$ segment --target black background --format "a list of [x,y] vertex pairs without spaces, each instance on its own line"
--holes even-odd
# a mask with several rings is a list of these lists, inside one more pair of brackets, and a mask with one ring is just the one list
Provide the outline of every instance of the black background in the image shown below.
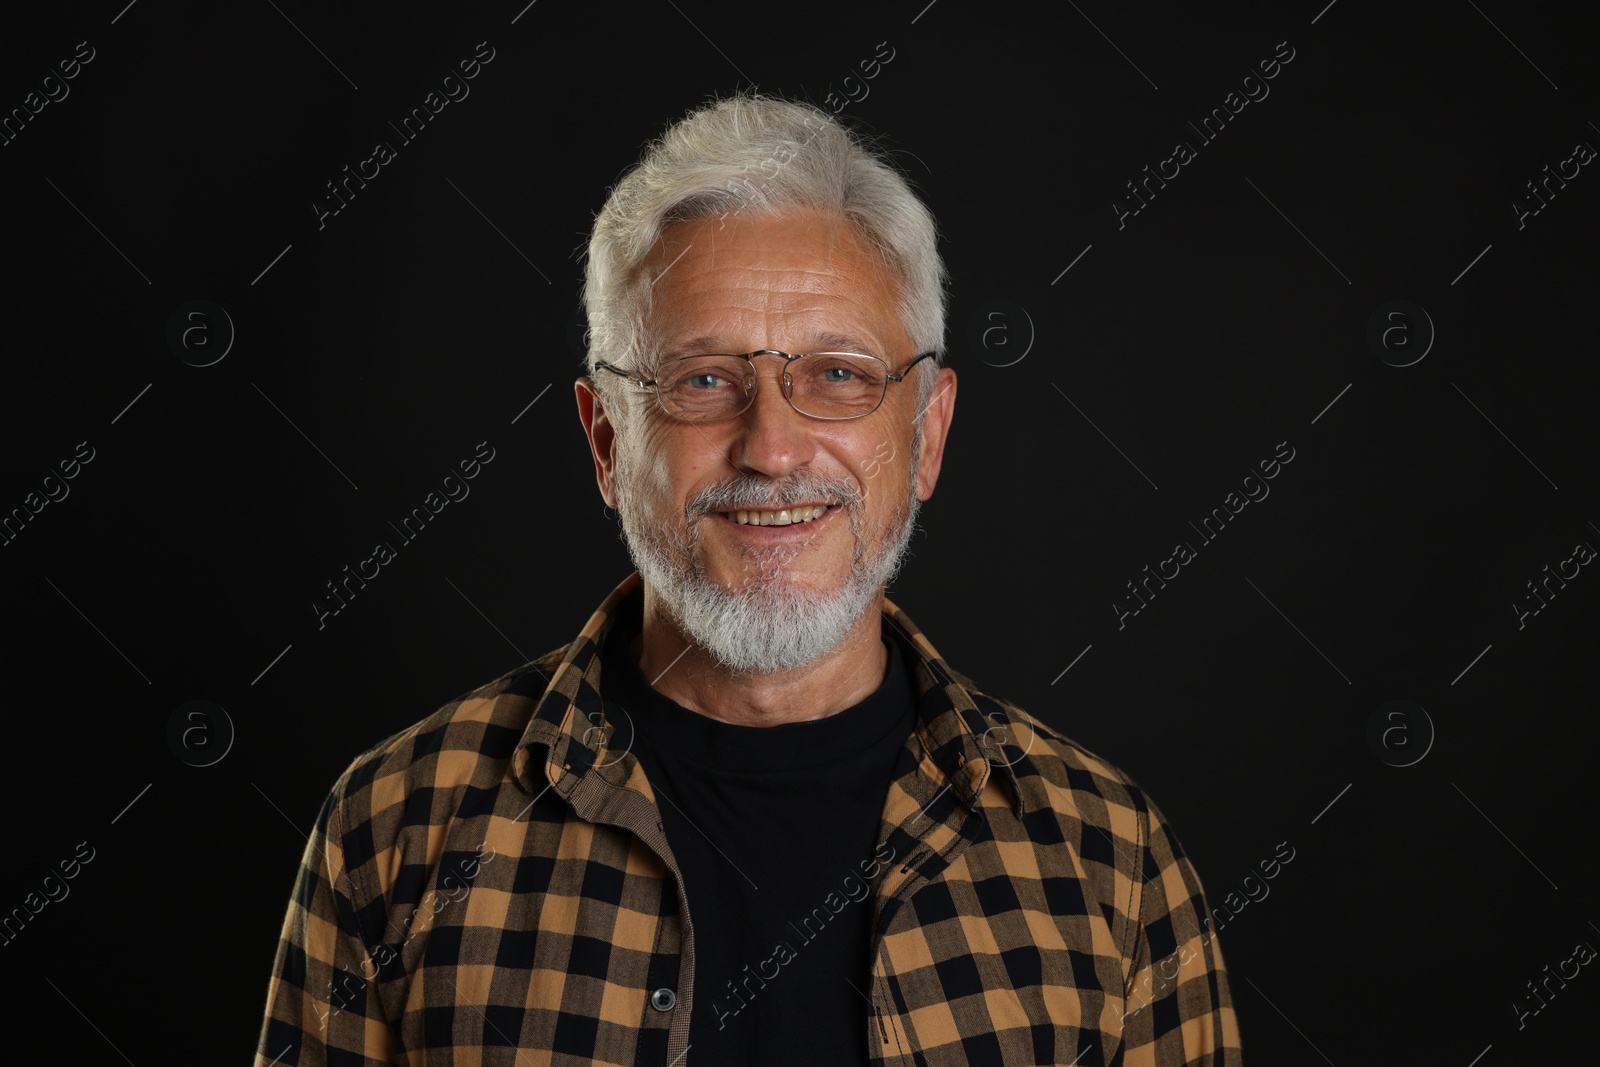
[[[579,251],[609,185],[665,124],[710,95],[751,85],[824,104],[884,41],[894,53],[842,112],[885,137],[927,198],[953,278],[949,363],[961,376],[945,471],[893,595],[956,668],[1126,769],[1159,801],[1195,860],[1214,906],[1286,840],[1296,857],[1222,933],[1245,1046],[1252,1063],[1480,1063],[1488,1067],[1591,1051],[1600,978],[1586,968],[1520,1028],[1513,1001],[1580,942],[1600,946],[1594,893],[1596,576],[1586,567],[1537,614],[1517,619],[1525,582],[1596,544],[1594,252],[1600,177],[1591,163],[1518,227],[1523,186],[1600,133],[1592,41],[1574,8],[1497,2],[1232,4],[631,4],[626,10],[545,0],[459,7],[121,1],[9,16],[0,42],[0,108],[8,112],[87,39],[96,57],[0,153],[8,209],[2,510],[16,508],[81,440],[95,450],[69,487],[1,548],[10,831],[0,909],[17,908],[79,841],[96,856],[1,952],[14,1033],[46,1033],[62,1059],[242,1063],[255,1042],[283,908],[313,815],[332,780],[356,753],[444,702],[571,638],[630,565],[603,506],[572,402]],[[483,440],[496,449],[465,500],[453,503],[320,630],[310,603]],[[226,708],[238,736],[208,767],[186,766],[168,746],[173,711],[190,699]],[[166,340],[180,305],[205,299],[225,308],[237,333],[220,362],[195,367]],[[1296,456],[1213,544],[1189,527],[1283,441]],[[496,57],[412,144],[389,128],[486,40]],[[1211,144],[1188,127],[1287,40],[1295,57]],[[398,155],[320,230],[310,203],[379,139]],[[1185,539],[1199,556],[1120,629],[1111,603]],[[1198,157],[1120,228],[1112,202],[1185,139]],[[1384,304],[1412,301],[1388,350],[1369,344],[1368,321]],[[1374,711],[1399,698],[1425,709],[1393,724],[1388,749],[1368,742]]]

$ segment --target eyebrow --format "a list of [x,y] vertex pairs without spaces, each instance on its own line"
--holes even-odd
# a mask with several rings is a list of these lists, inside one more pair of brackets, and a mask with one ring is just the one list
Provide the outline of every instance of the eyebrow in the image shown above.
[[[857,335],[825,331],[810,335],[814,341],[806,347],[804,351],[844,351],[883,356],[877,346]],[[666,359],[695,354],[731,353],[735,349],[720,335],[704,335],[667,346],[663,349],[662,358]]]

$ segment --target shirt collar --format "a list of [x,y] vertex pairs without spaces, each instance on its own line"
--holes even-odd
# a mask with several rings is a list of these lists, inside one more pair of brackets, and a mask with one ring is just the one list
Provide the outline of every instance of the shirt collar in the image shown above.
[[[623,603],[642,589],[642,578],[635,570],[605,598],[574,641],[524,670],[508,691],[536,701],[533,713],[513,756],[512,770],[521,787],[533,794],[552,787],[565,796],[588,774],[595,773],[621,787],[637,772],[637,760],[608,753],[607,745],[614,732],[604,715],[601,691],[602,664],[599,653]],[[899,639],[902,652],[911,667],[917,693],[917,735],[932,767],[937,789],[947,785],[974,810],[994,768],[999,767],[1010,790],[1012,805],[1019,815],[1038,802],[1028,803],[1019,773],[1028,761],[1010,758],[1003,752],[1004,711],[994,699],[977,692],[971,681],[951,670],[918,626],[886,596],[881,611],[888,633]]]

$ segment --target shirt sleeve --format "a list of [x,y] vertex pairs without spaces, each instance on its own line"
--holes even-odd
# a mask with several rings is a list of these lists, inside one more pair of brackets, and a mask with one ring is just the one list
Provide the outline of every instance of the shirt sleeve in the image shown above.
[[343,861],[340,801],[343,779],[322,806],[305,850],[279,939],[255,1067],[372,1067],[397,1062],[395,1033],[384,1016],[376,985],[377,967],[360,933],[357,918],[360,905]]
[[1210,914],[1198,876],[1158,808],[1145,796],[1145,844],[1141,858],[1143,867],[1123,1021],[1123,1063],[1128,1067],[1241,1067],[1240,1036],[1220,947],[1207,918]]

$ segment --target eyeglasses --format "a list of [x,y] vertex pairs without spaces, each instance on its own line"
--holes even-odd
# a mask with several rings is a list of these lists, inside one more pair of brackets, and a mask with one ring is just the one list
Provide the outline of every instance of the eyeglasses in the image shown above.
[[937,354],[929,351],[916,357],[899,373],[890,372],[888,362],[874,356],[847,352],[823,352],[790,354],[774,350],[760,350],[745,354],[706,354],[678,358],[662,362],[654,379],[646,380],[602,360],[597,366],[625,378],[641,389],[653,390],[662,408],[672,417],[686,422],[716,422],[743,415],[755,398],[758,377],[753,361],[756,356],[778,356],[785,360],[781,380],[784,395],[794,409],[807,416],[830,421],[861,418],[877,410],[886,395],[888,382],[901,382],[916,364]]

